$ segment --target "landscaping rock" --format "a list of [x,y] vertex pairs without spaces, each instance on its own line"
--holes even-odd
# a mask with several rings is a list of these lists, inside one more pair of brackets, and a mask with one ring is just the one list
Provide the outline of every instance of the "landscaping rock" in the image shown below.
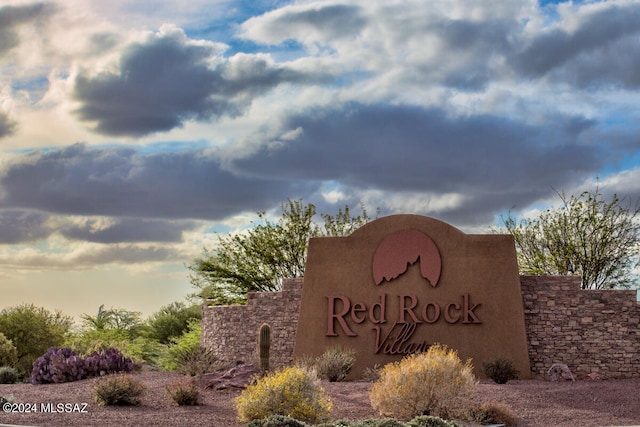
[[597,372],[593,372],[587,375],[586,374],[585,380],[597,381],[601,381],[606,379],[603,375]]
[[556,363],[551,366],[547,373],[551,381],[558,381],[562,380],[571,381],[575,381],[575,378],[566,364]]
[[262,375],[262,371],[254,365],[246,364],[241,361],[237,361],[235,367],[223,372],[209,373],[203,375],[199,382],[199,387],[206,389],[220,390],[231,389],[245,389],[255,375]]

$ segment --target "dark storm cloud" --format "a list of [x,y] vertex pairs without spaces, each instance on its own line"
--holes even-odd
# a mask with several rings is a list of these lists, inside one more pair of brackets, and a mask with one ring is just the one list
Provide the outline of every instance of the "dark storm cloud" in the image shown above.
[[509,44],[507,38],[509,32],[509,28],[505,22],[497,21],[481,21],[483,22],[464,20],[447,20],[441,22],[434,26],[434,30],[446,41],[450,49],[463,50],[480,49],[484,51],[495,50],[502,51],[507,48]]
[[44,213],[25,210],[9,210],[0,210],[0,244],[6,244],[29,243],[45,239],[57,232],[68,239],[99,243],[125,243],[148,242],[164,243],[169,242],[181,242],[183,231],[194,229],[198,223],[191,221],[160,220],[133,218],[107,218],[101,217],[79,218],[54,216]]
[[218,58],[219,65],[211,65],[217,54],[214,45],[189,42],[182,31],[174,30],[151,38],[145,43],[130,45],[122,55],[119,73],[103,73],[94,77],[81,72],[75,80],[75,97],[83,105],[76,111],[82,120],[96,123],[95,131],[109,135],[125,135],[140,136],[156,132],[167,131],[180,126],[187,120],[208,120],[226,116],[234,117],[240,115],[256,96],[282,83],[302,81],[303,76],[295,72],[273,65],[261,56],[241,55],[222,61]]
[[630,36],[620,40],[609,46],[598,49],[591,53],[578,55],[572,63],[553,71],[551,75],[559,80],[571,82],[580,87],[619,85],[634,89],[640,88],[640,50],[640,33],[634,36]]
[[13,244],[25,242],[30,242],[45,238],[49,236],[52,231],[44,224],[48,216],[40,213],[17,210],[0,210],[0,244]]
[[306,33],[315,31],[323,33],[326,37],[337,38],[359,33],[367,22],[360,7],[348,5],[330,5],[324,6],[314,5],[309,8],[291,7],[286,7],[273,14],[266,14],[270,19],[262,21],[261,34],[271,41],[276,40],[280,41],[299,36],[301,31]]
[[[496,77],[490,61],[492,57],[505,54],[509,48],[508,38],[512,30],[506,22],[495,21],[483,22],[475,22],[464,20],[445,20],[434,25],[431,31],[435,31],[445,44],[441,58],[443,64],[447,69],[442,79],[442,83],[446,86],[464,90],[478,91],[482,89]],[[454,66],[447,63],[451,56],[462,63]],[[429,76],[432,66],[428,66],[423,71]],[[461,60],[464,55],[468,56],[466,60]]]
[[143,247],[132,245],[107,245],[97,250],[82,253],[72,259],[71,265],[83,265],[92,266],[109,263],[132,264],[151,262],[167,262],[165,261],[175,262],[176,259],[180,259],[180,253],[175,248],[158,246],[150,247]]
[[22,6],[10,6],[0,7],[0,56],[18,45],[20,41],[19,36],[16,30],[18,25],[31,22],[37,22],[44,18],[48,17],[54,10],[53,5],[42,3],[34,3],[34,4]]
[[183,231],[195,228],[195,223],[185,221],[153,220],[137,218],[119,218],[114,220],[106,226],[102,226],[99,219],[90,219],[81,225],[71,223],[63,227],[59,230],[63,236],[69,239],[103,243],[142,242],[178,242],[182,241],[182,233]]
[[15,123],[9,119],[8,115],[7,115],[1,112],[0,113],[0,138],[10,135],[14,132],[15,127]]
[[252,156],[234,161],[237,168],[255,174],[292,180],[332,180],[358,189],[379,189],[394,192],[413,191],[440,194],[457,193],[466,195],[467,202],[486,212],[506,207],[518,202],[531,202],[548,193],[550,189],[595,173],[606,161],[595,146],[580,143],[580,134],[594,124],[587,121],[561,118],[537,127],[494,116],[449,117],[440,109],[424,109],[418,107],[350,104],[342,108],[324,111],[316,110],[290,117],[282,127],[280,135],[297,135],[296,139],[274,137]]
[[275,22],[276,24],[286,22],[296,24],[306,28],[311,27],[328,31],[333,34],[351,34],[358,33],[364,25],[366,21],[362,16],[362,12],[360,8],[356,6],[342,5],[328,5],[330,6],[309,10],[303,11],[283,17]]
[[194,221],[159,220],[135,218],[79,218],[54,216],[44,213],[25,210],[9,210],[0,210],[0,244],[30,243],[45,239],[57,232],[70,240],[78,240],[97,243],[125,243],[148,242],[164,243],[181,242],[183,231],[195,229],[196,225]]
[[[223,169],[217,158],[199,151],[141,154],[130,148],[88,148],[80,143],[69,147],[48,152],[35,152],[14,160],[6,166],[0,177],[0,208],[36,209],[45,212],[78,215],[97,215],[123,217],[220,219],[247,209],[251,211],[261,210],[283,200],[292,194],[297,185],[280,181],[239,176]],[[158,227],[158,223],[149,222],[144,227]],[[123,234],[130,224],[121,226],[119,232]],[[82,230],[67,233],[78,235]]]
[[560,27],[544,32],[537,36],[518,53],[514,55],[512,65],[525,76],[538,78],[547,75],[551,77],[574,83],[582,87],[603,84],[618,84],[629,87],[638,87],[640,83],[638,70],[640,65],[640,47],[638,41],[640,34],[640,4],[617,5],[613,4],[591,14],[580,22],[578,27],[572,33]]

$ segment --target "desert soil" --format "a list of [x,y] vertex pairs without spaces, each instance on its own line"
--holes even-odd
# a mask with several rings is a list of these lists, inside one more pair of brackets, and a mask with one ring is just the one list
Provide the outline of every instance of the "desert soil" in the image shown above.
[[[233,399],[240,394],[240,390],[202,392],[202,406],[180,407],[172,403],[166,394],[165,387],[184,377],[175,373],[147,371],[135,374],[146,386],[146,392],[139,407],[100,407],[93,401],[92,388],[96,378],[66,384],[32,385],[28,384],[0,385],[0,396],[12,395],[16,403],[35,405],[39,412],[25,413],[0,413],[0,425],[5,424],[36,426],[203,426],[239,427],[244,425],[237,422]],[[640,425],[640,379],[623,380],[556,382],[534,380],[511,381],[503,386],[487,381],[480,381],[477,401],[495,401],[507,404],[520,418],[519,426],[623,426]],[[370,406],[368,395],[372,383],[361,382],[329,383],[323,381],[323,387],[331,396],[334,405],[332,415],[333,419],[364,419],[378,416]],[[55,413],[41,413],[42,404],[49,404],[55,409],[57,403],[68,403],[72,411],[82,410],[86,402],[85,412]]]

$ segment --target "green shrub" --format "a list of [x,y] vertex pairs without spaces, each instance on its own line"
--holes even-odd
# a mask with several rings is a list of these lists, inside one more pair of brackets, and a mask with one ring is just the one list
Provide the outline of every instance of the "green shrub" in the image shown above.
[[201,326],[199,321],[192,320],[189,324],[188,331],[176,338],[172,338],[169,346],[164,358],[161,362],[161,367],[166,370],[175,371],[179,370],[181,363],[183,363],[185,356],[194,351],[200,346]]
[[331,347],[315,360],[315,364],[319,377],[325,379],[331,382],[342,381],[345,379],[353,367],[355,362],[355,351],[351,349],[345,349],[338,347]]
[[17,350],[12,341],[7,338],[1,331],[0,334],[0,366],[8,366],[15,367],[18,362]]
[[355,427],[355,423],[358,421],[344,420],[339,420],[335,421],[327,422],[315,425],[315,427]]
[[174,302],[164,306],[157,312],[151,315],[147,320],[147,327],[144,333],[145,336],[163,344],[171,344],[171,339],[181,336],[184,332],[188,331],[189,323],[194,320],[199,321],[202,317],[202,308],[198,305],[188,306],[182,302]]
[[320,386],[318,377],[313,373],[298,367],[290,367],[271,372],[254,383],[249,385],[235,401],[239,419],[243,422],[264,418],[273,415],[286,415],[304,422],[319,423],[328,419],[332,405],[330,398]]
[[40,356],[46,352],[48,348],[62,345],[73,322],[71,317],[64,315],[59,311],[52,312],[44,308],[29,304],[23,304],[18,306],[6,308],[0,311],[0,330],[16,347],[18,360],[16,366],[21,376],[26,377],[32,372],[32,363]]
[[341,420],[320,424],[315,427],[460,427],[460,425],[454,422],[445,420],[441,418],[433,416],[426,416],[422,415],[415,418],[407,423],[404,423],[394,418],[369,419],[356,421],[346,420]]
[[183,381],[175,382],[169,386],[166,387],[166,390],[173,402],[181,406],[195,406],[200,404],[200,395],[199,390],[193,380],[187,382]]
[[452,421],[448,421],[436,416],[424,415],[415,418],[407,423],[407,427],[459,427],[459,424]]
[[160,366],[160,361],[167,351],[166,345],[161,344],[152,339],[143,337],[141,336],[127,342],[123,347],[122,352],[136,363],[140,365],[143,363],[152,368],[158,369]]
[[371,419],[360,421],[354,422],[353,427],[405,427],[406,425],[396,419],[392,418],[383,418],[381,419]]
[[10,366],[2,366],[0,369],[0,384],[14,384],[18,382],[19,378],[19,373],[14,367]]
[[432,345],[427,352],[407,356],[400,361],[385,366],[380,373],[380,377],[374,384],[370,392],[370,400],[373,408],[383,415],[392,416],[401,419],[411,419],[419,415],[434,415],[444,417],[454,414],[456,409],[467,408],[469,399],[475,390],[476,382],[470,360],[463,364],[458,357],[456,352],[440,345]]
[[93,388],[94,399],[100,406],[119,405],[138,405],[141,397],[145,390],[144,385],[139,381],[135,379],[130,375],[124,374],[116,374],[103,377],[96,382]]
[[270,415],[269,417],[254,420],[247,424],[247,427],[306,427],[309,426],[305,423],[290,417],[282,415]]
[[166,351],[164,346],[148,338],[138,337],[130,340],[128,331],[121,329],[103,329],[101,330],[87,330],[74,334],[67,338],[65,346],[71,348],[77,353],[83,356],[87,356],[95,352],[99,353],[111,348],[116,348],[138,365],[146,364],[151,367],[156,367],[163,352]]
[[200,345],[201,327],[200,321],[192,320],[189,324],[189,330],[180,337],[171,339],[172,343],[167,350],[166,355],[161,365],[165,369],[180,372],[184,374],[198,377],[205,373],[219,370],[224,368],[224,366],[213,352]]
[[503,424],[507,426],[513,426],[517,425],[517,417],[511,409],[505,404],[498,402],[487,402],[473,408],[469,411],[469,415],[470,420],[483,425],[492,424]]
[[177,365],[177,371],[183,374],[197,377],[201,377],[203,374],[214,371],[219,370],[224,366],[217,356],[210,350],[200,345],[194,348],[188,348],[176,353],[174,357]]
[[316,360],[316,358],[308,355],[302,355],[295,358],[294,362],[294,366],[298,367],[302,369],[311,372],[311,371],[315,371],[317,372],[315,364]]
[[128,337],[132,339],[139,336],[144,328],[141,318],[141,313],[120,308],[115,308],[105,309],[104,304],[99,306],[96,316],[85,314],[81,315],[85,330],[96,330],[100,331],[109,330],[117,330],[126,332]]
[[489,378],[499,384],[505,384],[510,380],[519,379],[519,371],[515,367],[512,361],[504,358],[495,358],[484,363],[484,374]]
[[368,382],[374,382],[379,379],[380,375],[381,368],[379,364],[376,363],[373,367],[373,368],[366,367],[363,372],[362,376],[362,380]]

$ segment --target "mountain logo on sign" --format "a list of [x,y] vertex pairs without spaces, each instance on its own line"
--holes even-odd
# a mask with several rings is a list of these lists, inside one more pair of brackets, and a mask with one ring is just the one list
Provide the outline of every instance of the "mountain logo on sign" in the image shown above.
[[376,285],[381,285],[385,280],[389,282],[397,278],[406,272],[410,266],[420,261],[420,272],[422,277],[429,281],[432,287],[436,287],[441,274],[441,259],[439,251],[433,240],[421,231],[412,229],[395,232],[387,236],[378,246],[375,252],[373,262],[373,275]]

